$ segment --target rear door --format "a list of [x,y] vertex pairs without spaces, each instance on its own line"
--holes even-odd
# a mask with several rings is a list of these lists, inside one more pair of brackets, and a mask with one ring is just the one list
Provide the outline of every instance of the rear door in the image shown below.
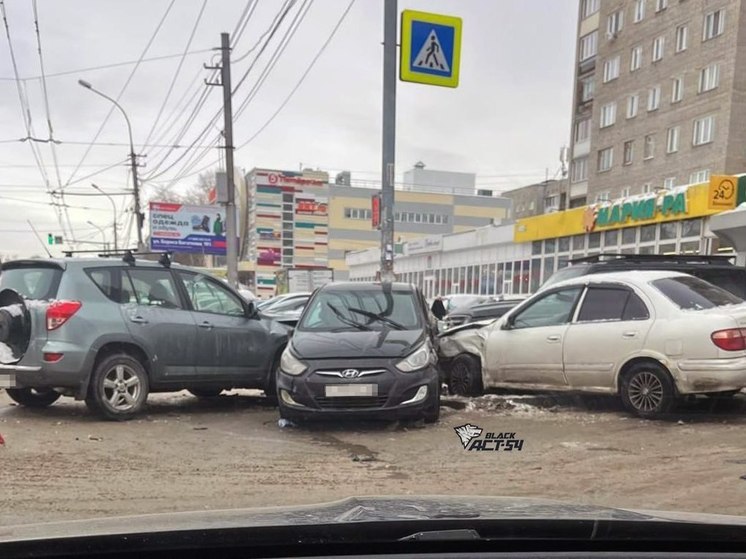
[[121,307],[131,335],[141,345],[150,349],[155,362],[154,373],[156,381],[178,381],[191,378],[197,373],[194,365],[197,328],[192,316],[181,296],[172,273],[168,268],[133,268],[122,269],[122,286],[121,301],[133,301]]
[[245,307],[241,298],[219,282],[207,276],[185,271],[177,272],[191,303],[193,319],[198,329],[196,344],[196,371],[201,381],[216,380],[242,383],[263,381],[266,376],[265,366],[267,361],[269,335],[264,323],[256,318],[249,318],[246,314]]
[[640,295],[628,287],[617,284],[593,284],[587,287],[580,304],[575,321],[568,327],[563,348],[565,374],[569,387],[602,391],[615,388],[615,373],[622,364],[642,349],[653,322],[651,306],[645,303]]

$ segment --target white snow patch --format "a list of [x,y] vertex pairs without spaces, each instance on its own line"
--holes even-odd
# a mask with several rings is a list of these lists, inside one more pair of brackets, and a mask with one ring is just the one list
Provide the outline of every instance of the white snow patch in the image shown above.
[[23,315],[23,305],[19,304],[14,304],[2,308],[13,317],[19,317]]
[[12,350],[9,346],[5,344],[0,342],[0,363],[6,364],[15,363],[17,360],[14,355]]

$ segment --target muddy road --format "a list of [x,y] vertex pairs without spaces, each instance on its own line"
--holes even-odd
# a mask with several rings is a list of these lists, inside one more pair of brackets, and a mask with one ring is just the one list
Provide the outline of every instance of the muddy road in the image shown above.
[[[83,404],[65,398],[46,410],[32,410],[13,405],[7,396],[0,392],[0,433],[6,441],[0,448],[0,526],[19,523],[147,513],[311,503],[358,495],[384,495],[441,494],[532,496],[619,507],[679,510],[746,515],[746,393],[724,403],[704,399],[684,404],[673,418],[648,422],[627,415],[612,398],[582,399],[572,397],[488,395],[477,399],[446,399],[439,425],[385,424],[316,424],[279,429],[277,412],[257,393],[237,391],[214,399],[200,400],[186,393],[151,396],[145,415],[127,423],[104,422],[92,417]],[[511,432],[524,441],[521,452],[466,452],[453,428],[469,422],[489,433]]]

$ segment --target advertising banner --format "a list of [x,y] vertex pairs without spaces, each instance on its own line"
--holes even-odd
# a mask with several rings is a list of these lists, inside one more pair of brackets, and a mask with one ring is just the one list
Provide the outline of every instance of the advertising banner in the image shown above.
[[225,209],[217,206],[194,206],[161,202],[150,202],[150,242],[151,250],[159,250],[176,252],[221,255],[226,255],[225,218]]

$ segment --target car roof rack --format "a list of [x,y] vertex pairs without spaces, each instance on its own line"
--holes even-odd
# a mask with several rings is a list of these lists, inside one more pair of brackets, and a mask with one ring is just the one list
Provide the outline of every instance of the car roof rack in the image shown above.
[[159,255],[158,263],[167,268],[171,267],[171,260],[172,252],[168,251],[143,251],[139,252],[135,249],[124,249],[122,250],[101,251],[99,250],[73,250],[63,251],[64,256],[69,258],[76,254],[94,254],[99,257],[103,258],[116,257],[121,256],[123,261],[130,265],[135,265],[135,256]]
[[603,253],[594,255],[570,259],[569,262],[573,264],[580,263],[614,262],[616,261],[639,262],[670,262],[700,264],[717,264],[730,263],[734,257],[731,255],[691,255],[681,254],[671,255],[649,254],[632,254],[610,253]]

